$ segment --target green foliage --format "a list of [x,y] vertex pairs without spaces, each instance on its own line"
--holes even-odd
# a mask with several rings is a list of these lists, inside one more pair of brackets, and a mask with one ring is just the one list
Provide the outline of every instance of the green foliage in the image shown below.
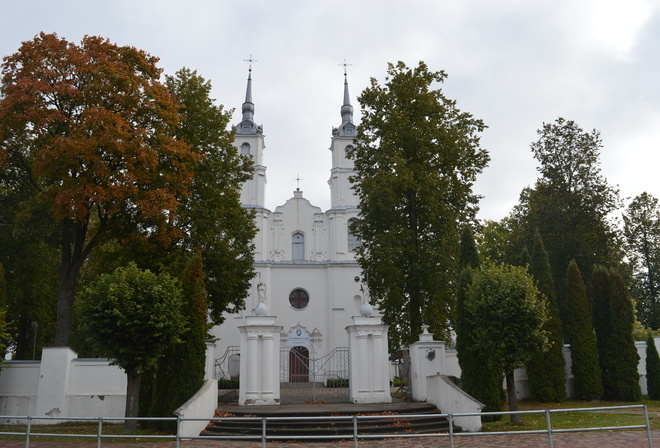
[[326,387],[331,388],[345,388],[349,387],[349,379],[345,378],[329,378],[326,382]]
[[[530,358],[532,352],[543,350],[547,342],[547,338],[542,328],[547,318],[547,312],[544,301],[539,300],[539,293],[532,278],[526,273],[526,268],[502,264],[485,266],[475,274],[474,279],[467,291],[465,299],[465,307],[472,318],[474,349],[495,371],[506,378],[509,408],[514,411],[518,410],[516,389],[513,374],[515,369],[523,366]],[[520,420],[517,415],[511,415],[512,422],[517,424]]]
[[479,134],[485,127],[483,123],[457,108],[455,103],[433,86],[447,78],[444,72],[431,72],[423,62],[413,69],[400,62],[388,65],[388,75],[383,86],[375,78],[359,97],[363,110],[355,146],[347,154],[354,162],[356,175],[351,179],[360,202],[361,213],[352,230],[362,241],[357,257],[366,279],[372,299],[382,312],[384,321],[390,325],[391,348],[397,349],[403,344],[411,342],[424,321],[430,323],[433,333],[448,337],[455,299],[455,281],[458,275],[458,248],[461,224],[475,217],[477,198],[472,192],[472,185],[489,160],[487,153],[479,147]]
[[152,392],[152,402],[150,416],[171,416],[176,409],[182,405],[195,394],[202,385],[205,373],[206,353],[206,345],[208,328],[207,317],[208,302],[204,282],[204,277],[201,256],[196,255],[190,261],[183,274],[182,282],[184,298],[184,314],[187,318],[187,331],[181,335],[181,343],[168,347],[158,362],[154,371],[155,380]]
[[601,373],[599,365],[595,334],[593,326],[589,304],[581,272],[576,262],[572,260],[567,270],[566,283],[566,299],[568,313],[565,328],[565,335],[571,348],[572,364],[571,368],[574,378],[574,398],[586,400],[599,399],[603,393],[603,387],[601,381]]
[[543,328],[548,336],[548,349],[543,351],[535,351],[526,366],[532,397],[536,400],[543,402],[560,402],[566,398],[566,386],[565,363],[563,352],[563,331],[555,295],[555,290],[550,263],[540,233],[536,231],[529,268],[529,272],[535,281],[548,310],[548,317]]
[[653,400],[660,400],[660,360],[653,336],[649,335],[647,339],[646,364],[646,373],[648,397]]
[[609,269],[602,266],[596,266],[593,271],[592,275],[591,288],[592,319],[595,332],[599,358],[601,365],[601,369],[603,369],[603,358],[607,351],[612,330],[612,324],[610,312],[610,301],[612,297],[610,274]]
[[125,267],[117,269],[110,274],[102,275],[91,285],[82,292],[85,298],[85,322],[94,343],[115,359],[115,363],[122,368],[135,370],[139,373],[155,365],[164,352],[173,345],[180,343],[180,337],[185,327],[185,318],[182,312],[182,293],[176,279],[166,274],[157,275],[148,270],[142,271],[132,263]]
[[[462,270],[458,280],[458,289],[456,311],[456,322],[455,326],[457,355],[461,371],[461,388],[467,393],[485,405],[484,412],[498,412],[502,410],[502,402],[501,398],[502,388],[502,375],[477,348],[474,334],[473,315],[466,305],[467,292],[473,280],[474,275],[471,267],[467,267]],[[499,420],[501,416],[483,416],[482,421],[492,421]]]
[[[192,170],[199,156],[191,151],[187,144],[174,136],[179,123],[178,104],[161,82],[156,58],[132,47],[120,47],[100,37],[86,35],[78,46],[52,34],[40,33],[33,40],[24,42],[16,53],[5,57],[2,66],[2,95],[0,99],[0,159],[4,161],[0,178],[6,175],[14,182],[9,186],[26,194],[17,205],[19,214],[32,218],[37,211],[43,219],[41,226],[52,229],[59,252],[59,282],[55,346],[65,346],[69,344],[78,275],[89,254],[108,236],[143,238],[155,236],[160,244],[167,245],[177,232],[170,218],[176,214],[180,198],[188,194],[193,175]],[[15,219],[10,225],[17,228]]]
[[[142,271],[132,262],[126,268],[118,268],[110,274],[102,275],[83,292],[85,302],[84,323],[87,332],[93,338],[92,343],[115,359],[114,363],[126,371],[128,380],[125,416],[130,417],[137,417],[140,392],[140,382],[143,374],[150,372],[160,358],[174,345],[180,343],[179,337],[185,329],[185,317],[182,311],[182,293],[176,279],[166,274],[157,275],[148,270]],[[137,422],[128,418],[125,422],[126,431],[136,430]]]
[[633,282],[631,286],[631,290],[637,300],[637,307],[640,320],[644,325],[653,329],[660,329],[660,208],[657,198],[645,192],[633,199],[627,208],[623,216],[626,256],[633,270]]
[[471,226],[468,225],[464,226],[461,234],[459,260],[459,268],[462,270],[468,267],[474,270],[479,268],[481,264],[480,257],[473,234]]
[[203,155],[195,171],[191,195],[182,199],[177,218],[177,226],[183,230],[182,237],[176,244],[188,253],[201,253],[206,276],[205,287],[208,294],[211,320],[217,324],[223,323],[223,312],[235,312],[244,308],[244,300],[247,296],[250,283],[255,274],[253,267],[253,241],[256,231],[252,211],[241,206],[240,196],[242,184],[250,178],[253,172],[250,158],[239,155],[233,144],[233,133],[227,129],[232,114],[216,104],[211,97],[211,83],[193,71],[183,68],[173,76],[167,76],[167,87],[182,104],[181,114],[184,120],[177,136],[188,143],[194,151]]
[[539,164],[540,177],[533,188],[526,189],[521,193],[520,202],[514,212],[516,240],[525,245],[530,243],[537,228],[543,239],[552,267],[561,319],[564,325],[568,319],[569,305],[564,287],[566,283],[566,268],[571,260],[575,260],[584,272],[586,280],[591,281],[591,268],[597,264],[616,266],[622,259],[617,230],[608,217],[619,205],[618,192],[610,186],[600,172],[599,152],[603,144],[598,131],[585,132],[573,121],[558,118],[554,123],[544,123],[542,128],[537,131],[539,139],[531,144],[532,151]]
[[[641,397],[638,368],[639,356],[632,335],[634,319],[633,305],[623,279],[618,273],[600,268],[594,275],[605,278],[608,284],[606,290],[607,306],[607,314],[598,318],[604,318],[608,319],[608,324],[596,326],[608,331],[604,333],[596,333],[598,338],[603,338],[599,343],[599,355],[603,378],[604,398],[627,401],[638,401]],[[594,320],[596,315],[594,306]]]
[[474,328],[472,333],[475,340],[475,348],[501,372],[506,373],[523,366],[529,359],[532,351],[544,349],[547,342],[547,336],[542,328],[547,318],[547,310],[544,301],[539,300],[539,292],[525,268],[508,265],[490,265],[475,273],[474,279],[467,292],[465,306],[474,319],[472,323]]

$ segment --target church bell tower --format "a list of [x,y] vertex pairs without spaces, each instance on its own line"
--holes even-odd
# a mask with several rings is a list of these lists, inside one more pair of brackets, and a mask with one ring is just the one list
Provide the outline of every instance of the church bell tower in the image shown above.
[[265,208],[265,199],[266,167],[263,163],[263,151],[265,147],[264,141],[263,128],[261,125],[257,125],[254,120],[254,112],[255,108],[252,99],[252,81],[251,74],[252,70],[250,65],[248,77],[245,101],[242,106],[242,121],[234,127],[235,135],[234,145],[238,148],[239,154],[248,155],[253,159],[254,174],[252,178],[243,184],[241,195],[241,201],[243,206],[250,208]]

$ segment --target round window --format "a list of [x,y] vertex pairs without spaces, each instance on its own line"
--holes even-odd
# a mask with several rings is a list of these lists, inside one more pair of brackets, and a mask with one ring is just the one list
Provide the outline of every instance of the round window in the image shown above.
[[290,293],[289,300],[290,304],[294,309],[298,309],[300,310],[306,308],[309,302],[309,296],[307,292],[301,289],[295,289]]

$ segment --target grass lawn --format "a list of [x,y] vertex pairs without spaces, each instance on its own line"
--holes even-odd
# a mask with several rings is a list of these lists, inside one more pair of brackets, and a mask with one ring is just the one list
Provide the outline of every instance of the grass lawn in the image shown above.
[[[31,425],[30,435],[30,441],[40,441],[82,443],[86,442],[91,443],[95,442],[98,431],[98,422],[70,422],[51,425]],[[117,443],[126,442],[135,443],[136,441],[145,442],[149,441],[154,442],[166,440],[174,440],[174,438],[164,439],[146,439],[140,436],[150,435],[148,436],[166,435],[165,433],[150,429],[138,429],[136,432],[137,436],[128,438],[120,437],[105,437],[108,436],[120,436],[124,434],[123,424],[114,424],[104,423],[102,427],[103,443]],[[26,425],[0,425],[0,433],[21,433],[25,434],[26,429]],[[0,434],[0,440],[25,440],[25,435],[10,435]],[[92,436],[94,437],[86,437],[36,436],[33,433],[50,434],[64,434]]]
[[[597,411],[555,412],[551,414],[551,422],[553,429],[594,428],[603,427],[645,425],[642,409],[625,409],[620,411]],[[649,419],[652,429],[660,429],[660,401],[644,399],[635,403],[596,401],[567,401],[560,403],[520,402],[521,410],[569,409],[578,408],[589,408],[646,404],[649,414]],[[508,416],[503,416],[502,420],[495,422],[488,422],[483,424],[483,431],[547,430],[545,413],[521,415],[523,426],[515,426],[511,424]]]

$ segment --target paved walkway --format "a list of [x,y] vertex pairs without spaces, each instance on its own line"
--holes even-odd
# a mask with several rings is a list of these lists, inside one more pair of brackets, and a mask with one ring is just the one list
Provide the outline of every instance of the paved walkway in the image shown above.
[[[604,432],[566,433],[553,435],[553,444],[555,448],[639,448],[648,447],[646,432],[642,431],[602,431]],[[547,435],[521,435],[489,435],[457,436],[454,441],[455,448],[549,448]],[[450,440],[446,437],[426,437],[422,438],[392,439],[388,440],[360,440],[357,445],[361,448],[450,448]],[[194,441],[182,441],[180,446],[184,448],[262,448],[262,442],[192,440]],[[324,442],[307,442],[293,443],[267,442],[267,447],[276,448],[350,448],[354,446],[353,441]],[[96,448],[96,443],[69,443],[64,442],[30,442],[30,448]],[[175,442],[103,444],[102,447],[119,448],[175,448]],[[25,447],[25,441],[0,441],[0,448],[12,448]],[[652,431],[653,447],[660,447],[660,431]]]

